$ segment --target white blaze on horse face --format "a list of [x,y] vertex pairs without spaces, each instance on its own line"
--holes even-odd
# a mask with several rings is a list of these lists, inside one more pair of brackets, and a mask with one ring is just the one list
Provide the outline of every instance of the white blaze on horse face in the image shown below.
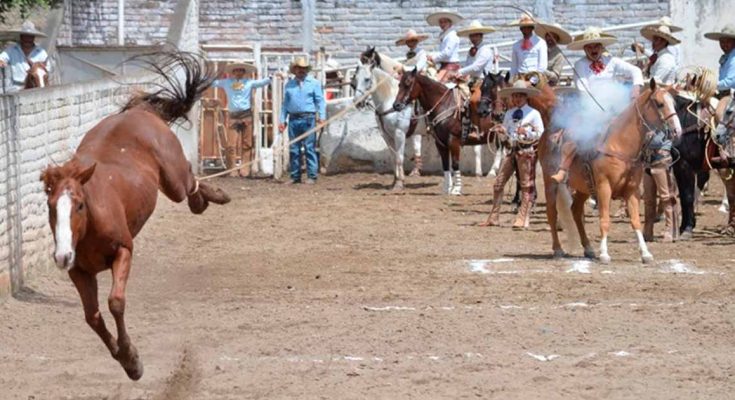
[[72,267],[74,259],[74,250],[72,246],[71,216],[72,204],[72,200],[69,191],[65,190],[57,200],[56,211],[56,216],[55,239],[56,245],[54,257],[57,267],[63,270],[68,270]]
[[40,88],[44,88],[45,86],[45,82],[46,72],[45,70],[41,68],[37,68],[36,71],[36,76],[38,79]]

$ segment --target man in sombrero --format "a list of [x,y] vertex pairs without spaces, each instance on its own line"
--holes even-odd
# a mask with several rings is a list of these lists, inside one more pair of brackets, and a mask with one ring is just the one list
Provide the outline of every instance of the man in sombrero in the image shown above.
[[[650,172],[643,175],[645,218],[643,233],[645,240],[652,241],[654,224],[655,220],[658,216],[657,209],[657,198],[663,209],[665,227],[663,235],[663,242],[672,242],[678,237],[677,218],[676,211],[677,203],[675,182],[670,166],[672,162],[671,152],[672,146],[672,138],[667,130],[661,130],[653,133],[648,145],[651,157],[646,161]],[[669,47],[680,44],[680,40],[673,36],[669,27],[665,25],[653,26],[641,28],[641,35],[651,42],[653,52],[649,58],[646,75],[665,85],[670,85],[676,82],[677,60]]]
[[44,33],[36,29],[34,24],[30,21],[25,21],[20,28],[7,31],[0,33],[1,38],[9,39],[16,42],[0,53],[0,68],[7,68],[8,73],[5,74],[5,81],[2,85],[7,93],[16,92],[24,88],[27,73],[30,68],[30,63],[46,63],[46,69],[49,74],[52,70],[52,66],[49,61],[47,52],[41,47],[35,44],[36,37],[47,37]]
[[543,38],[547,46],[547,67],[545,75],[550,85],[554,86],[558,85],[562,72],[563,68],[566,64],[562,51],[559,45],[568,45],[572,40],[571,35],[558,24],[545,23],[538,20],[535,29],[536,33],[539,37]]
[[[428,54],[419,44],[428,38],[428,34],[418,34],[414,29],[409,29],[406,34],[395,41],[396,45],[406,45],[408,48],[404,65],[408,67],[415,67],[420,74],[426,71],[428,64],[427,60]],[[408,176],[420,176],[423,165],[421,152],[422,138],[421,132],[416,132],[410,137],[413,144],[414,154],[413,158],[414,166]],[[419,105],[417,100],[414,108]]]
[[[601,126],[614,115],[623,109],[623,104],[616,104],[620,93],[607,93],[611,90],[621,90],[620,85],[614,85],[616,77],[623,77],[632,82],[633,87],[627,95],[631,100],[637,97],[644,83],[641,70],[619,58],[611,56],[604,47],[618,41],[615,36],[602,32],[599,28],[591,27],[576,37],[566,48],[570,50],[584,50],[585,55],[574,64],[576,72],[574,82],[576,87],[581,93],[572,111],[583,110],[595,112],[601,114],[596,122]],[[550,178],[560,183],[566,180],[567,173],[575,157],[578,142],[590,143],[594,141],[598,132],[590,132],[591,127],[584,126],[565,130],[565,139],[562,149],[561,165],[558,172]],[[588,106],[592,100],[588,92],[600,102],[610,102],[603,112],[595,106]]]
[[442,10],[426,16],[427,23],[431,26],[439,26],[442,32],[439,37],[440,41],[439,51],[429,55],[427,59],[440,67],[436,78],[441,82],[446,82],[448,78],[447,74],[451,71],[455,72],[460,69],[460,63],[459,50],[460,40],[457,34],[454,26],[458,23],[463,20],[462,16],[456,13],[446,10]]
[[[267,86],[271,83],[271,78],[256,80],[249,79],[245,74],[257,72],[255,67],[251,64],[239,62],[226,65],[225,72],[229,77],[222,79],[215,80],[212,86],[224,89],[227,96],[227,104],[229,123],[227,129],[228,133],[225,151],[225,162],[227,170],[236,166],[236,151],[238,140],[241,148],[240,161],[242,165],[252,160],[253,136],[253,114],[251,100],[253,90],[259,88]],[[249,168],[243,167],[238,170],[231,171],[229,176],[247,176]]]
[[718,41],[723,54],[719,61],[720,66],[717,87],[718,92],[717,97],[725,101],[729,95],[729,103],[726,107],[723,119],[716,129],[716,138],[719,144],[730,151],[725,156],[732,161],[735,157],[733,153],[735,137],[733,126],[735,123],[735,101],[732,96],[733,90],[735,87],[735,25],[729,24],[719,31],[706,33],[704,36],[708,39]]
[[510,72],[512,77],[516,78],[521,74],[525,74],[531,72],[539,72],[543,73],[548,68],[548,56],[546,42],[533,33],[537,22],[532,17],[524,13],[519,19],[514,21],[507,25],[511,27],[519,27],[523,37],[515,43],[512,48],[512,52]]
[[[321,120],[326,118],[326,105],[321,84],[318,80],[308,75],[312,67],[304,57],[298,57],[290,66],[290,72],[295,76],[285,84],[280,118],[279,131],[283,132],[288,128],[289,139],[292,141],[303,134],[321,124]],[[304,152],[300,142],[290,144],[290,175],[292,184],[301,183],[301,155],[305,152],[307,179],[305,184],[315,184],[318,176],[319,162],[316,150],[317,137],[316,132],[312,132],[303,141]]]
[[490,26],[485,26],[478,20],[473,20],[468,26],[457,31],[458,37],[468,37],[472,45],[463,66],[456,73],[452,72],[449,73],[450,77],[455,75],[461,77],[463,82],[460,86],[466,98],[462,127],[462,137],[465,138],[469,133],[471,124],[470,119],[468,103],[471,92],[477,89],[482,82],[485,72],[492,72],[494,53],[492,46],[488,43],[484,43],[484,34],[494,32],[496,29]]
[[533,87],[526,80],[517,80],[511,88],[501,89],[499,93],[501,97],[510,98],[511,108],[506,112],[501,130],[499,134],[507,138],[506,142],[510,149],[501,164],[501,168],[494,183],[493,204],[490,214],[485,222],[480,226],[498,226],[501,204],[502,204],[504,187],[517,168],[521,191],[521,203],[513,225],[513,229],[526,229],[529,225],[530,208],[533,202],[533,195],[535,191],[534,172],[536,165],[536,145],[544,130],[543,122],[539,112],[528,105],[528,98],[540,94],[540,90]]
[[[644,26],[641,30],[642,31],[650,29],[658,29],[662,26],[668,28],[670,35],[684,30],[681,27],[673,24],[671,18],[664,16],[659,19],[657,23]],[[677,68],[681,68],[682,58],[680,44],[670,44],[668,47],[668,51],[673,55]],[[643,54],[647,57],[651,57],[654,50],[645,48],[641,43],[636,42],[630,47],[634,52]]]

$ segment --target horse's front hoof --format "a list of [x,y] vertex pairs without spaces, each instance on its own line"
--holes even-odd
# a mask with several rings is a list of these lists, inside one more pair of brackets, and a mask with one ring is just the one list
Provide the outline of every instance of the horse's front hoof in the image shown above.
[[391,191],[395,192],[399,192],[403,190],[404,188],[404,184],[401,182],[395,182],[391,188]]
[[600,263],[604,264],[608,264],[611,262],[611,258],[609,255],[605,254],[601,254],[599,257],[599,259]]
[[555,249],[553,253],[553,258],[556,259],[564,258],[566,255],[566,253],[561,249]]
[[596,257],[595,251],[592,249],[590,249],[588,248],[584,250],[584,257],[588,259],[595,259]]
[[137,381],[142,377],[144,372],[144,368],[142,362],[138,359],[135,360],[135,365],[132,367],[127,368],[123,367],[126,373],[131,380]]
[[643,264],[649,264],[653,262],[654,261],[654,257],[650,254],[645,254],[641,256],[641,260]]
[[686,230],[680,234],[678,240],[683,241],[687,241],[692,240],[693,236],[692,231],[688,230]]

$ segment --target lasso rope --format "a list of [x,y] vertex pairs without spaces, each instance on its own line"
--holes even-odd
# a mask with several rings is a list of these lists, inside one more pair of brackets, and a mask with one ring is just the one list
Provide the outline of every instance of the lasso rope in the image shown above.
[[[356,107],[356,105],[364,100],[391,77],[386,77],[356,100],[330,118],[303,133],[292,140],[290,140],[288,146],[306,139],[310,135],[330,124],[334,121],[343,117],[347,112]],[[252,160],[235,167],[210,175],[198,178],[196,179],[200,181],[206,180],[225,175],[235,170],[239,170],[261,160],[257,156]],[[274,153],[288,150],[285,143],[273,149]]]

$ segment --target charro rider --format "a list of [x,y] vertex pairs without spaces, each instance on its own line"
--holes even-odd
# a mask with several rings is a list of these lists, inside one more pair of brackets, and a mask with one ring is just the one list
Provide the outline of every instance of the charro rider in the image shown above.
[[551,24],[539,22],[535,28],[537,35],[545,40],[547,47],[547,67],[545,75],[549,84],[553,86],[558,85],[562,72],[563,68],[566,64],[562,51],[559,45],[568,45],[572,40],[571,35],[558,24]]
[[31,21],[25,21],[22,25],[20,29],[9,30],[1,33],[0,36],[11,38],[17,42],[11,45],[0,53],[0,68],[10,67],[7,76],[3,75],[7,82],[3,82],[3,87],[7,93],[16,92],[23,89],[27,77],[27,73],[30,68],[30,63],[40,62],[45,63],[47,72],[52,72],[52,67],[49,61],[47,52],[41,47],[35,44],[36,37],[47,37],[44,33],[37,30]]
[[[410,67],[415,67],[419,73],[424,73],[427,67],[427,53],[423,48],[419,47],[419,43],[427,39],[429,35],[423,34],[419,34],[412,29],[409,29],[404,36],[395,41],[396,45],[406,45],[409,49],[406,54],[406,60],[403,65]],[[421,132],[414,132],[411,138],[413,143],[414,153],[413,162],[414,160],[414,167],[408,176],[420,176],[420,171],[423,165],[421,155],[421,145],[422,137]],[[414,107],[419,106],[417,101]]]
[[[584,92],[588,91],[593,96],[605,96],[595,88],[607,82],[611,82],[618,76],[622,76],[633,82],[633,87],[631,93],[631,99],[637,97],[641,88],[644,83],[641,70],[617,57],[613,57],[605,52],[604,46],[617,42],[616,36],[603,33],[599,28],[590,27],[582,34],[575,37],[574,41],[566,47],[570,50],[584,50],[585,55],[573,65],[576,71],[574,82],[577,89]],[[562,147],[561,165],[558,172],[550,177],[557,182],[563,182],[576,154],[576,138],[572,137],[566,139]],[[587,99],[588,94],[581,92],[582,99]]]
[[[644,174],[643,178],[645,205],[645,221],[643,235],[647,241],[653,241],[653,228],[657,212],[657,197],[663,206],[665,225],[663,236],[663,242],[673,242],[678,235],[676,212],[676,188],[670,166],[672,162],[671,152],[672,144],[672,138],[667,129],[655,132],[649,132],[654,136],[649,139],[648,151],[651,155],[647,161],[651,173]],[[676,82],[677,61],[669,46],[678,45],[681,41],[672,35],[669,27],[665,25],[654,27],[643,28],[640,35],[651,41],[653,52],[650,57],[646,72],[649,77],[664,85],[670,85]]]
[[512,107],[506,112],[500,134],[508,137],[506,141],[511,150],[501,164],[501,168],[494,184],[493,205],[491,212],[487,219],[481,226],[498,226],[504,187],[517,168],[521,189],[521,203],[513,227],[515,229],[524,229],[528,227],[530,210],[533,200],[535,185],[533,177],[536,164],[536,143],[544,131],[544,126],[540,113],[528,105],[528,96],[535,96],[541,93],[538,89],[531,87],[529,83],[523,80],[517,80],[511,88],[502,89],[499,94],[503,97],[509,97]]
[[[255,72],[256,68],[251,64],[239,62],[227,65],[224,72],[231,76],[227,78],[215,80],[212,86],[224,89],[227,95],[229,124],[227,128],[228,133],[225,151],[225,162],[227,170],[235,167],[237,142],[239,138],[241,150],[241,166],[252,160],[253,136],[253,114],[251,106],[252,90],[271,84],[271,78],[256,80],[246,78],[247,72]],[[238,170],[231,171],[230,176],[248,176],[247,168],[243,167]]]
[[463,20],[462,16],[456,13],[446,10],[442,10],[426,16],[427,23],[431,26],[439,26],[442,32],[439,37],[440,41],[439,51],[429,55],[427,59],[440,67],[436,78],[441,82],[446,82],[447,78],[447,73],[451,71],[456,71],[460,69],[459,45],[460,41],[454,25]]
[[522,34],[522,38],[515,43],[512,48],[512,55],[510,71],[512,77],[516,79],[519,74],[523,74],[531,72],[539,72],[543,73],[548,68],[548,56],[546,42],[533,33],[536,23],[532,17],[524,13],[519,19],[507,25],[511,27],[518,26]]
[[466,98],[462,126],[462,137],[465,138],[469,133],[471,123],[470,119],[468,102],[472,92],[479,87],[486,72],[491,72],[495,53],[492,47],[489,43],[483,43],[484,34],[494,32],[494,28],[490,26],[485,26],[478,20],[473,20],[470,25],[458,31],[457,35],[461,37],[469,37],[472,46],[468,52],[467,57],[462,67],[455,74],[450,72],[450,76],[457,76],[464,82],[460,85]]
[[735,157],[735,153],[733,153],[733,144],[735,125],[735,102],[732,98],[732,93],[735,88],[735,25],[729,24],[717,32],[710,32],[703,35],[708,39],[718,41],[723,53],[719,61],[720,66],[717,87],[719,98],[726,102],[726,96],[731,96],[723,117],[723,121],[718,126],[716,130],[716,136],[717,140],[729,153],[724,155],[732,162]]
[[[674,25],[671,19],[665,16],[659,19],[657,23],[644,26],[641,31],[649,29],[657,29],[662,26],[666,26],[671,34],[683,31],[681,27]],[[668,51],[673,55],[677,69],[681,67],[681,50],[679,44],[675,45],[668,45]],[[647,57],[651,57],[653,53],[653,49],[647,49],[641,43],[635,42],[631,47],[634,52],[643,54]]]

